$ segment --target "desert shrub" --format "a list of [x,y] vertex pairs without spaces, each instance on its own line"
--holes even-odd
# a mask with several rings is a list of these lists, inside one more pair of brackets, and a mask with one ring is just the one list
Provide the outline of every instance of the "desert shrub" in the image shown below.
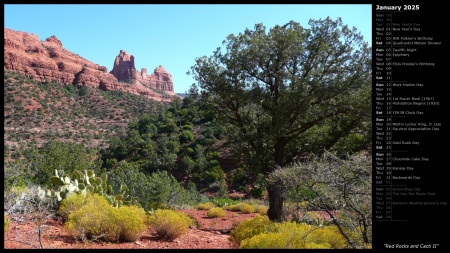
[[[220,165],[216,165],[214,166],[213,166],[204,171],[201,176],[203,180],[204,180],[207,182],[214,182],[219,181],[224,178],[225,173],[224,172]],[[212,163],[212,162],[213,161],[209,162]],[[212,160],[215,161],[217,160]]]
[[212,208],[207,212],[207,216],[211,218],[224,217],[226,216],[226,214],[224,210],[222,208],[218,207],[214,207]]
[[205,203],[201,203],[196,206],[196,209],[199,210],[209,210],[214,207],[216,206],[211,202],[207,202]]
[[176,179],[172,174],[165,170],[162,171],[158,170],[152,173],[147,179],[149,183],[150,187],[147,189],[145,189],[149,197],[149,200],[155,202],[166,203],[170,205],[175,204],[176,200],[179,198],[183,191],[183,187]]
[[190,225],[193,225],[193,221],[190,217],[183,213],[177,211],[171,210],[157,209],[153,214],[149,216],[148,221],[160,238],[167,240],[171,240],[177,238],[187,232]]
[[[319,245],[319,243],[313,240],[315,238],[310,238],[307,236],[314,231],[316,231],[319,227],[303,223],[289,222],[278,223],[279,232],[278,233],[282,235],[281,238],[284,238],[285,248],[307,248],[311,247],[320,248],[332,248],[328,245]],[[297,242],[297,238],[301,238],[303,243]]]
[[241,211],[241,206],[245,204],[243,203],[239,203],[232,205],[228,206],[224,206],[223,209],[230,211],[237,212]]
[[256,215],[253,219],[241,221],[230,233],[230,238],[234,241],[239,244],[244,240],[260,234],[265,233],[277,232],[278,228],[275,223],[269,220],[267,216]]
[[235,185],[241,185],[246,183],[247,179],[247,173],[244,169],[240,168],[239,168],[232,170],[229,175],[229,180],[230,184]]
[[186,143],[192,142],[194,139],[194,133],[193,135],[192,131],[188,130],[184,130],[180,133],[179,138],[179,140],[181,144]]
[[319,244],[328,244],[334,249],[341,249],[346,247],[347,246],[347,242],[346,240],[335,225],[330,225],[332,226],[323,226],[317,229],[312,230],[312,231],[307,237],[307,241],[309,242],[313,242]]
[[136,241],[140,236],[142,232],[146,230],[147,219],[145,211],[140,207],[131,205],[133,206],[122,206],[114,210],[114,216],[116,223],[120,228],[120,234],[119,239],[126,241]]
[[58,214],[65,220],[67,220],[70,214],[75,211],[79,209],[86,204],[87,200],[83,194],[73,194],[68,196],[60,202],[59,208],[57,214]]
[[82,144],[54,140],[45,144],[43,148],[37,153],[34,163],[34,167],[38,172],[33,180],[38,184],[46,184],[54,174],[55,170],[63,170],[67,175],[71,175],[76,170],[82,171],[85,170],[93,170],[96,174],[100,174],[101,160],[98,158],[96,150],[87,148]]
[[165,209],[174,210],[174,208],[168,204],[157,202],[149,202],[147,205],[147,210],[148,208],[149,212],[153,212],[154,210],[161,209]]
[[264,197],[265,189],[257,187],[253,188],[252,187],[251,192],[252,196],[256,198],[260,198]]
[[247,239],[243,240],[240,245],[240,249],[296,249],[305,248],[305,244],[301,237],[288,237],[283,233],[271,233],[266,233],[268,234],[263,233]]
[[262,215],[267,215],[268,207],[261,205],[257,205],[255,206],[254,207],[255,211],[253,211]]
[[254,211],[254,207],[252,205],[245,203],[240,206],[240,211],[244,213],[253,213]]
[[306,248],[309,249],[333,249],[331,245],[327,243],[319,243],[311,242],[307,242],[305,245]]
[[270,249],[270,248],[291,249],[341,249],[347,246],[346,242],[335,226],[323,226],[319,227],[302,223],[301,224],[293,222],[285,222],[281,223],[277,223],[273,225],[274,227],[272,232],[264,232],[246,238],[240,242],[240,248],[256,248],[261,249],[265,248]]
[[[4,194],[4,203],[5,209],[9,209],[9,208],[14,206],[21,202],[24,197],[29,194],[30,191],[24,186],[12,186],[7,189],[6,185],[5,187]],[[6,178],[5,176],[5,180],[6,182]],[[6,175],[6,170],[5,173]]]
[[6,214],[4,214],[4,231],[5,233],[8,229],[9,228],[10,220]]
[[74,211],[69,215],[68,220],[65,224],[65,228],[76,238],[85,239],[101,239],[107,241],[118,241],[120,234],[120,227],[116,222],[114,215],[114,209],[104,197],[95,194],[86,198],[87,200],[85,205],[77,210]]

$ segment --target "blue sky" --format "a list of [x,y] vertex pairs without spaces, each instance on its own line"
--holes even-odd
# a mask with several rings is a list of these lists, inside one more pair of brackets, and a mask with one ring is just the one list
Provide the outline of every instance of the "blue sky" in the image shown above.
[[372,40],[372,20],[370,4],[252,4],[137,4],[74,4],[5,4],[4,9],[4,22],[5,28],[36,34],[42,41],[54,34],[62,43],[64,48],[94,63],[107,67],[110,72],[116,57],[122,49],[134,56],[136,69],[147,68],[147,73],[152,73],[155,68],[162,64],[172,75],[175,93],[185,93],[195,80],[186,73],[195,62],[196,57],[210,56],[217,47],[223,47],[222,42],[230,34],[238,34],[248,28],[253,30],[255,23],[262,23],[268,30],[276,25],[282,25],[292,20],[307,28],[309,19],[323,19],[328,16],[334,19],[341,17],[344,23],[359,30],[370,45]]

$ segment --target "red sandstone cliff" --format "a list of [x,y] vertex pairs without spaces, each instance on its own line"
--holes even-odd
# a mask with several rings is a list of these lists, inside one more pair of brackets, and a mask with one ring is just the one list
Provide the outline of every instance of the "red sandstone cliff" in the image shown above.
[[154,89],[164,91],[169,95],[162,95],[152,90],[152,86],[145,83],[147,79],[143,79],[141,74],[138,72],[143,82],[139,82],[132,84],[121,82],[112,74],[108,72],[107,68],[94,63],[86,59],[63,48],[61,41],[54,36],[49,37],[44,41],[40,41],[37,35],[13,30],[8,28],[4,28],[4,69],[19,72],[27,76],[31,76],[36,80],[56,81],[64,85],[72,84],[89,86],[106,90],[120,90],[126,92],[143,95],[149,98],[161,101],[171,101],[173,93],[173,83],[170,82],[170,86],[159,87],[155,84]]

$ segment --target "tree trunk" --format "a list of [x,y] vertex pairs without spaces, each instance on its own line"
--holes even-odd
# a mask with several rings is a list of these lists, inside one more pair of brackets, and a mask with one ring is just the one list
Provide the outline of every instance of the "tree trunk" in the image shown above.
[[[268,189],[269,201],[269,205],[268,214],[269,220],[276,222],[283,222],[283,203],[284,199],[283,194],[283,186],[278,184],[269,184]],[[274,160],[277,165],[283,166],[283,158],[284,150],[286,142],[283,138],[278,138],[274,146]]]
[[278,185],[274,185],[270,184],[268,188],[269,200],[269,208],[267,213],[268,213],[269,220],[276,222],[282,222],[283,220],[282,213],[283,215],[283,203],[284,199],[282,195],[282,186]]

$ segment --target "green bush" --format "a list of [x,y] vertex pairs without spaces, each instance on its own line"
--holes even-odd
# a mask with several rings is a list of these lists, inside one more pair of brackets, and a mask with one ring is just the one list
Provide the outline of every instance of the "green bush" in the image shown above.
[[229,175],[229,178],[230,184],[237,185],[241,185],[246,183],[247,179],[247,174],[245,170],[241,168],[237,168],[237,169],[232,170]]
[[251,189],[251,193],[254,198],[260,198],[264,197],[265,190],[262,188],[256,187]]
[[117,223],[117,221],[114,216],[114,209],[105,198],[96,194],[88,197],[85,205],[77,210],[74,211],[69,215],[68,220],[65,224],[65,228],[76,238],[85,239],[101,239],[107,241],[118,241],[120,234],[120,227]]
[[269,220],[267,216],[256,215],[253,219],[241,221],[238,226],[231,231],[230,236],[231,239],[239,245],[242,241],[248,238],[251,238],[257,235],[264,233],[269,233],[278,231],[276,224]]
[[226,216],[226,214],[224,210],[220,207],[215,207],[211,208],[207,213],[207,216],[211,218],[224,217]]
[[214,182],[219,181],[224,178],[225,173],[224,172],[220,165],[216,165],[211,167],[206,171],[204,171],[202,176],[205,181],[206,179],[206,182]]
[[120,228],[120,234],[119,239],[125,241],[135,241],[139,239],[142,232],[146,230],[147,226],[146,225],[148,221],[145,211],[141,207],[135,206],[122,206],[114,210],[114,216],[116,223]]
[[181,144],[186,143],[192,142],[194,139],[194,134],[189,130],[183,130],[179,136],[179,140]]
[[193,221],[190,217],[183,213],[176,211],[172,210],[158,209],[150,216],[149,215],[148,221],[160,238],[167,240],[171,240],[177,238],[182,235],[186,233],[189,226],[193,225]]

